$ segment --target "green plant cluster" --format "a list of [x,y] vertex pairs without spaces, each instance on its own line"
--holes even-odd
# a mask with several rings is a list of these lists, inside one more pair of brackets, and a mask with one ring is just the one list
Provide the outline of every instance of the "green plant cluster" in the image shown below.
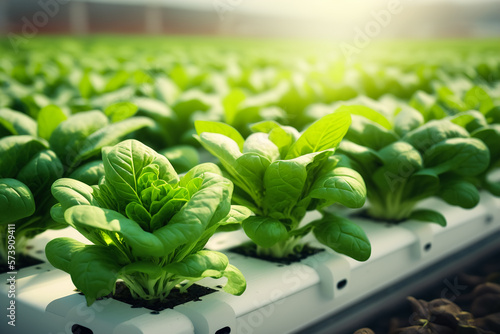
[[136,140],[127,140],[113,147],[103,150],[104,175],[97,186],[91,187],[77,180],[63,178],[56,181],[52,187],[53,196],[60,202],[51,209],[52,216],[59,222],[67,222],[94,244],[87,245],[69,238],[57,238],[49,242],[46,247],[47,258],[56,267],[69,273],[76,287],[84,293],[89,306],[97,299],[115,291],[115,284],[118,279],[123,281],[134,297],[146,300],[165,299],[173,288],[182,282],[187,281],[181,292],[198,280],[207,277],[228,277],[224,290],[237,296],[245,290],[246,284],[241,272],[229,263],[225,254],[202,249],[220,225],[237,223],[249,216],[250,210],[240,207],[231,207],[232,183],[220,175],[217,166],[209,163],[197,166],[180,178],[166,158]]
[[[420,205],[426,198],[437,197],[456,207],[471,208],[478,204],[483,189],[499,197],[500,186],[494,175],[500,165],[500,44],[495,41],[461,41],[376,43],[355,59],[345,59],[335,46],[315,42],[254,41],[184,38],[101,38],[35,38],[13,50],[7,39],[0,41],[0,259],[5,262],[9,255],[6,235],[8,224],[16,224],[17,255],[23,252],[23,242],[46,230],[73,226],[93,244],[85,245],[69,239],[56,239],[47,246],[48,259],[57,267],[69,273],[90,304],[97,298],[113,291],[115,282],[122,279],[136,298],[165,299],[174,287],[184,290],[202,277],[227,278],[226,291],[238,295],[246,287],[241,273],[229,264],[225,255],[203,249],[209,238],[216,232],[242,228],[261,255],[278,258],[300,253],[307,235],[329,248],[363,262],[371,255],[370,243],[364,231],[338,208],[362,208],[374,219],[396,223],[410,219],[447,225],[442,213]],[[306,222],[307,211],[319,211],[323,218]]]
[[243,224],[244,231],[257,245],[257,253],[276,258],[282,258],[299,251],[302,246],[301,239],[312,231],[319,242],[339,252],[361,261],[368,259],[371,251],[370,244],[363,230],[346,218],[330,215],[301,226],[306,211],[317,210],[338,203],[350,208],[359,208],[363,206],[366,196],[366,189],[362,177],[354,170],[343,166],[333,154],[349,128],[351,116],[346,112],[336,112],[325,116],[311,125],[301,134],[292,127],[282,126],[272,121],[263,121],[252,126],[253,133],[246,140],[232,127],[223,123],[197,121],[195,125],[198,132],[200,141],[207,150],[218,158],[236,187],[234,202],[249,208],[256,214],[246,219]]
[[441,198],[450,204],[466,208],[471,208],[477,205],[480,197],[476,182],[477,176],[486,171],[490,163],[490,152],[485,144],[477,138],[472,138],[464,128],[446,119],[430,121],[424,124],[422,115],[418,111],[409,108],[400,110],[394,118],[394,123],[390,122],[382,115],[371,109],[359,106],[341,107],[364,116],[352,116],[358,118],[349,130],[338,152],[347,156],[352,168],[359,171],[367,184],[369,204],[368,215],[381,220],[399,222],[409,218],[435,222],[444,226],[446,221],[443,215],[436,211],[425,209],[414,210],[417,203],[423,199],[436,196]]
[[[62,177],[71,177],[90,184],[96,184],[103,172],[102,162],[96,160],[100,154],[101,148],[119,142],[121,138],[136,130],[154,124],[150,119],[143,117],[136,117],[112,123],[105,114],[99,111],[89,111],[67,116],[57,106],[48,106],[39,111],[37,121],[21,112],[8,109],[0,109],[0,124],[7,134],[0,137],[0,193],[2,197],[2,214],[0,218],[0,237],[5,235],[8,224],[15,224],[18,249],[22,252],[23,246],[28,239],[48,229],[66,228],[67,224],[55,222],[50,215],[50,209],[56,202],[51,195],[50,189],[53,182]],[[6,239],[2,238],[0,249],[0,259],[7,261]],[[105,110],[123,110],[115,105]]]

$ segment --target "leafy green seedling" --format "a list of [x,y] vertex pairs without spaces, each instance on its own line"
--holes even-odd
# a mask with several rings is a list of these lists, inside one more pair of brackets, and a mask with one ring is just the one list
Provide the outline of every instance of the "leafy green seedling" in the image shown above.
[[[94,244],[86,245],[70,238],[58,238],[49,242],[46,247],[47,258],[56,267],[69,273],[76,287],[83,292],[89,306],[98,298],[114,292],[116,280],[122,280],[129,289],[133,297],[148,300],[164,300],[175,287],[180,288],[181,292],[200,279],[207,277],[217,278],[226,277],[225,291],[235,295],[243,293],[246,286],[245,279],[239,270],[230,264],[224,254],[203,249],[207,241],[221,225],[238,223],[249,216],[250,211],[242,207],[230,206],[233,184],[221,175],[217,166],[209,163],[196,166],[180,178],[164,156],[135,140],[128,140],[103,149],[104,176],[97,186],[91,187],[77,180],[63,178],[53,184],[52,193],[59,202],[51,210],[53,220],[63,221],[76,229]],[[187,283],[180,287],[181,282]]]
[[489,151],[490,159],[488,166],[484,171],[475,176],[475,182],[479,187],[488,191],[496,196],[500,196],[500,183],[490,179],[489,177],[494,170],[498,170],[500,167],[500,107],[496,107],[482,113],[474,110],[459,113],[448,118],[454,123],[464,127],[470,134],[471,137],[479,139],[485,144]]
[[[471,138],[466,130],[448,120],[435,120],[424,124],[424,117],[417,111],[411,108],[401,110],[390,124],[386,119],[380,122],[380,115],[372,118],[369,114],[353,116],[355,119],[338,151],[348,157],[352,167],[362,175],[367,187],[367,195],[369,202],[368,215],[381,220],[397,222],[411,218],[446,225],[446,220],[441,213],[430,210],[415,210],[415,206],[422,200],[434,196],[438,196],[450,204],[466,208],[473,208],[479,201],[479,192],[475,186],[473,177],[485,171],[489,163],[489,151],[483,142],[475,138]],[[348,108],[359,108],[353,105]]]
[[[106,115],[99,111],[81,112],[68,118],[57,106],[47,106],[40,111],[36,121],[23,113],[8,109],[0,109],[0,123],[9,135],[0,138],[0,186],[2,193],[0,204],[0,211],[3,215],[0,219],[0,260],[7,262],[7,224],[15,224],[17,255],[24,253],[26,241],[48,229],[56,229],[66,227],[66,223],[53,221],[50,215],[50,208],[55,204],[55,200],[51,195],[50,188],[53,182],[62,177],[71,177],[90,184],[97,184],[103,172],[102,162],[95,161],[102,147],[115,144],[123,137],[138,129],[152,125],[152,121],[143,117],[136,117],[118,121],[110,125]],[[118,106],[122,109],[128,106],[123,104]],[[118,105],[110,109],[117,111]]]
[[320,219],[301,226],[302,221],[307,211],[321,209],[336,203],[352,208],[359,208],[364,204],[366,193],[365,185],[360,175],[352,169],[345,167],[334,154],[335,149],[347,132],[350,122],[350,115],[345,112],[337,112],[326,116],[311,125],[304,133],[300,134],[292,127],[280,125],[273,121],[265,121],[255,124],[251,127],[254,132],[245,140],[236,129],[226,124],[216,122],[196,121],[195,126],[201,143],[208,151],[219,159],[225,171],[235,185],[234,202],[250,209],[255,214],[243,221],[243,230],[256,245],[258,254],[279,258],[283,258],[300,251],[303,246],[302,238],[312,231],[318,241],[338,252],[361,261],[368,259],[371,251],[370,244],[363,230],[345,218],[326,215]]

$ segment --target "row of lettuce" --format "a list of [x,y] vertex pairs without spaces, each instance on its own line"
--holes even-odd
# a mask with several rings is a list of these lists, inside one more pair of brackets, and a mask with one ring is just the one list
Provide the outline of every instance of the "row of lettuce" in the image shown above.
[[[36,119],[40,110],[49,105],[58,105],[67,114],[95,109],[103,110],[115,102],[131,102],[139,107],[139,114],[154,119],[157,125],[139,139],[156,149],[181,144],[193,144],[193,122],[200,119],[226,122],[247,137],[250,133],[247,125],[265,119],[292,126],[300,130],[316,119],[313,114],[316,105],[328,104],[363,96],[378,100],[383,98],[395,103],[400,100],[432,109],[430,113],[439,113],[441,108],[456,110],[475,109],[477,97],[470,100],[470,90],[474,87],[494,84],[500,80],[500,70],[498,66],[498,47],[495,42],[475,42],[473,50],[467,43],[406,43],[373,46],[370,52],[361,53],[359,59],[346,59],[324,44],[291,45],[277,42],[246,42],[183,39],[182,40],[92,39],[80,41],[57,39],[35,39],[13,50],[8,40],[0,41],[0,85],[0,106],[21,111]],[[419,92],[431,93],[436,96],[432,99]],[[493,93],[498,97],[498,86]]]
[[[338,208],[362,208],[368,198],[366,215],[376,220],[395,223],[410,219],[447,225],[444,216],[431,208],[415,208],[421,200],[435,196],[456,207],[471,208],[479,203],[481,189],[500,197],[500,185],[487,178],[500,164],[500,62],[457,45],[433,51],[437,56],[428,62],[409,56],[397,58],[386,50],[386,57],[373,66],[301,56],[261,55],[243,47],[236,52],[204,45],[191,51],[184,45],[167,45],[171,52],[160,55],[161,48],[149,48],[150,57],[129,47],[110,51],[109,44],[93,41],[77,44],[61,41],[57,56],[36,44],[15,61],[5,57],[0,62],[0,104],[0,208],[1,260],[6,263],[13,250],[8,241],[8,224],[15,224],[18,254],[25,241],[48,229],[60,229],[70,225],[91,242],[90,246],[69,238],[54,238],[46,247],[47,258],[56,267],[69,273],[76,287],[83,292],[90,306],[96,299],[114,292],[116,280],[122,280],[135,298],[163,301],[174,287],[184,291],[202,277],[228,278],[223,290],[238,295],[244,292],[246,284],[242,273],[228,262],[227,255],[204,248],[212,235],[242,228],[253,243],[256,253],[267,258],[286,258],[302,251],[304,236],[312,234],[321,244],[362,262],[370,258],[371,246],[365,232]],[[320,211],[322,218],[306,223],[304,219],[307,211]],[[346,92],[340,85],[349,85],[355,95],[333,97],[329,92]],[[369,79],[383,90],[384,96],[370,92]],[[87,46],[89,55],[78,62],[74,55]],[[156,71],[137,74],[150,64],[156,65]],[[202,151],[207,151],[217,159],[207,163]],[[401,91],[387,83],[393,74]],[[461,56],[450,56],[449,51],[460,51]],[[485,44],[485,51],[495,47]]]

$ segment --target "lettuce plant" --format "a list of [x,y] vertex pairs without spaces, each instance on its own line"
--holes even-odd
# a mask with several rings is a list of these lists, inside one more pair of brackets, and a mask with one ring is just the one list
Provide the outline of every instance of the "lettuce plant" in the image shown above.
[[[62,228],[68,226],[63,222],[51,220],[50,209],[55,203],[50,191],[52,183],[62,177],[71,177],[90,184],[96,184],[102,172],[102,163],[94,160],[103,146],[117,143],[120,138],[140,128],[151,125],[151,120],[140,117],[123,120],[110,124],[105,114],[99,111],[84,112],[68,117],[56,106],[48,106],[40,111],[36,121],[23,113],[8,109],[0,109],[0,124],[6,132],[0,140],[0,209],[2,213],[0,220],[0,240],[7,243],[6,232],[8,224],[16,224],[16,236],[17,254],[21,254],[25,251],[24,246],[27,240],[48,229]],[[0,259],[6,263],[7,244],[0,244]]]
[[463,127],[468,131],[471,137],[479,139],[485,144],[489,151],[490,159],[488,166],[484,171],[475,176],[475,182],[478,187],[486,190],[496,196],[500,196],[500,183],[490,180],[489,176],[492,171],[500,167],[500,148],[498,144],[500,141],[500,108],[498,107],[490,110],[488,112],[482,113],[480,111],[472,110],[461,112],[453,116],[447,117],[450,121]]
[[98,298],[114,292],[116,280],[122,280],[134,297],[146,300],[164,300],[175,287],[186,281],[180,289],[184,291],[193,283],[205,277],[219,278],[226,277],[228,281],[223,290],[239,296],[245,290],[246,282],[240,271],[228,263],[227,257],[219,252],[204,250],[204,245],[220,225],[235,224],[248,217],[250,211],[241,207],[231,207],[232,182],[221,176],[218,166],[209,163],[198,165],[180,178],[166,158],[138,141],[128,140],[102,150],[104,175],[98,185],[92,187],[73,179],[60,179],[53,184],[52,193],[59,202],[50,210],[55,221],[63,221],[75,228],[93,244],[87,245],[69,238],[58,238],[49,242],[46,247],[47,258],[56,267],[69,273],[76,287],[83,292],[89,306]]
[[337,157],[333,156],[335,149],[349,128],[350,116],[347,112],[338,112],[326,116],[314,123],[302,134],[292,127],[280,125],[272,121],[265,121],[255,124],[251,127],[254,132],[245,141],[237,130],[226,124],[215,122],[197,121],[195,125],[201,144],[211,153],[219,159],[226,173],[235,185],[234,202],[250,209],[255,214],[245,220],[242,225],[246,234],[256,245],[258,254],[278,258],[283,258],[300,251],[303,246],[302,238],[312,231],[318,241],[338,252],[362,261],[368,259],[371,251],[370,244],[363,230],[352,222],[340,216],[326,215],[321,219],[300,225],[307,211],[321,209],[336,203],[352,208],[359,208],[364,204],[366,193],[365,185],[360,175],[352,169],[343,166]]
[[469,133],[471,137],[480,139],[488,148],[490,155],[490,162],[487,169],[475,177],[477,186],[488,191],[497,196],[500,196],[500,184],[493,182],[488,179],[489,173],[500,166],[500,149],[498,145],[500,141],[500,106],[495,106],[494,100],[490,94],[479,86],[473,86],[462,94],[457,94],[446,87],[441,87],[438,92],[438,96],[434,97],[421,92],[415,95],[411,102],[426,119],[448,119],[452,122],[465,128]]
[[497,196],[500,196],[500,184],[493,182],[488,179],[489,173],[500,166],[500,150],[498,146],[500,139],[500,107],[496,105],[495,99],[486,90],[488,86],[484,89],[480,86],[468,83],[466,91],[462,89],[457,92],[452,90],[448,86],[443,86],[438,89],[436,96],[430,95],[420,91],[415,93],[410,102],[423,116],[425,120],[443,119],[447,119],[454,123],[463,127],[468,131],[471,137],[480,139],[488,148],[490,155],[490,162],[488,168],[484,171],[478,174],[475,178],[476,185],[480,188],[484,189]]
[[386,221],[398,222],[409,218],[419,220],[436,222],[444,226],[446,222],[444,216],[438,212],[426,209],[414,210],[417,203],[426,198],[438,196],[449,204],[472,209],[479,201],[479,193],[473,177],[484,172],[489,165],[490,155],[488,149],[482,141],[471,137],[465,129],[447,120],[435,120],[424,124],[423,116],[417,111],[411,108],[402,109],[394,118],[393,122],[389,122],[384,116],[366,107],[360,107],[362,111],[356,117],[338,151],[348,157],[352,167],[362,175],[366,183],[369,203],[368,214],[372,217]]

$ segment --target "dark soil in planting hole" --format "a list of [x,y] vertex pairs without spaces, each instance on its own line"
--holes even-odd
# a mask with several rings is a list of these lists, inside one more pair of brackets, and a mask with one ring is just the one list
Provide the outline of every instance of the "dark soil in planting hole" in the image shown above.
[[358,330],[354,334],[380,334],[384,333],[397,334],[500,334],[500,250],[477,263],[474,267],[466,269],[462,272],[447,277],[437,283],[430,288],[415,294],[400,302],[389,312],[365,325],[363,329]]
[[43,263],[44,262],[40,260],[31,256],[22,254],[20,254],[16,255],[15,269],[13,270],[11,269],[7,263],[1,263],[0,266],[0,274],[12,271],[17,271],[21,269]]
[[143,307],[152,310],[151,314],[158,314],[159,311],[166,309],[171,309],[179,305],[192,301],[200,301],[202,297],[217,291],[217,290],[194,284],[188,288],[186,292],[182,293],[177,289],[173,289],[165,301],[154,300],[156,301],[140,300],[134,299],[128,289],[123,282],[117,282],[114,296],[108,296],[105,298],[112,298],[125,303],[129,304],[134,308],[139,308]]
[[306,244],[302,248],[301,252],[295,254],[291,254],[284,258],[275,258],[268,256],[262,256],[257,254],[256,249],[256,245],[252,243],[247,243],[231,249],[229,251],[243,255],[276,263],[287,265],[298,262],[308,257],[324,251],[324,249],[312,247]]
[[391,220],[373,217],[368,214],[368,209],[364,209],[359,211],[354,214],[349,215],[349,217],[363,219],[377,222],[392,225],[396,225],[405,221],[407,221],[405,219],[399,220]]

